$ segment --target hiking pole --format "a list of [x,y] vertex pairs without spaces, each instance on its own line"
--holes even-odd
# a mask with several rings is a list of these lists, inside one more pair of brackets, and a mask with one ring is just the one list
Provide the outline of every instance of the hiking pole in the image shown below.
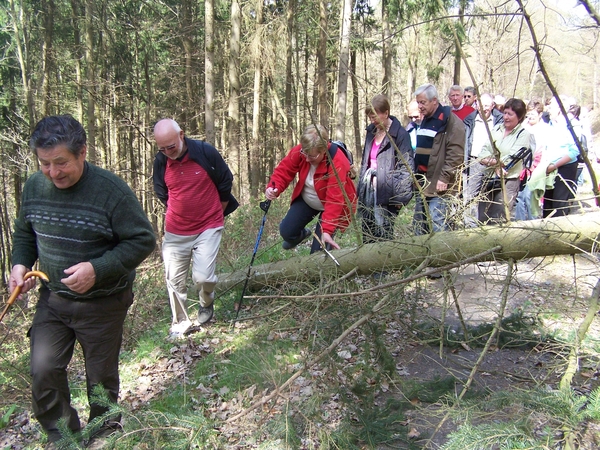
[[[21,286],[17,286],[8,300],[5,307],[0,316],[0,322],[2,321],[11,305],[14,303],[21,292],[22,288]],[[40,278],[48,283],[49,280],[46,274],[40,271],[31,271],[26,273],[23,277],[23,282],[32,277],[36,277]]]
[[260,203],[260,208],[264,213],[259,231],[257,237],[254,248],[253,253],[248,269],[245,281],[240,298],[238,305],[234,322],[237,321],[239,313],[242,307],[242,303],[251,273],[251,269],[255,259],[266,221],[267,213],[271,204],[271,200],[267,200]]

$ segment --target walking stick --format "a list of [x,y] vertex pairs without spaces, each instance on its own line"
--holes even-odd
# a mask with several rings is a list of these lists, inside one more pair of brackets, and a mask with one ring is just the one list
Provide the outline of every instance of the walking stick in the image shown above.
[[[1,323],[9,309],[14,303],[21,292],[23,286],[17,286],[9,298],[5,307],[0,317],[0,321]],[[48,283],[49,280],[46,274],[40,271],[30,271],[25,274],[23,278],[24,281],[34,276],[40,278]]]
[[256,256],[258,248],[266,221],[267,213],[271,204],[271,200],[267,200],[260,203],[260,207],[264,212],[261,225],[258,233],[254,248],[253,253],[248,269],[245,281],[238,305],[238,306],[234,322],[237,321],[239,313],[241,309],[243,300],[250,276],[252,266]]

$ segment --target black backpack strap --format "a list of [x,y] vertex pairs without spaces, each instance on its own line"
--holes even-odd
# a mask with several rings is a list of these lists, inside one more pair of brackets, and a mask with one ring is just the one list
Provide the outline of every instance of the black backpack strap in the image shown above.
[[326,165],[329,166],[330,162],[331,161],[332,161],[336,154],[338,150],[338,145],[333,142],[334,141],[329,141],[329,143],[330,145],[328,150],[329,154],[329,158],[327,158]]

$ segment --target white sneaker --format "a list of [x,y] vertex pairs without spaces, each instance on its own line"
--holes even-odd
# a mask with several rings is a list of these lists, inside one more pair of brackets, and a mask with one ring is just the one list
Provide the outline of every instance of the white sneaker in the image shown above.
[[178,323],[171,326],[170,330],[170,334],[179,334],[183,335],[192,325],[192,322],[189,320],[185,320],[183,321]]

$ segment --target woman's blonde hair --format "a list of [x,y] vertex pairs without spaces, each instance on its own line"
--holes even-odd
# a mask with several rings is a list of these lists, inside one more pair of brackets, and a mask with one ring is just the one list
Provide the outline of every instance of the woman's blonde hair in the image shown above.
[[312,124],[306,127],[301,137],[300,141],[303,151],[307,152],[313,149],[319,149],[320,154],[328,149],[328,132],[326,128],[319,124],[317,125]]

